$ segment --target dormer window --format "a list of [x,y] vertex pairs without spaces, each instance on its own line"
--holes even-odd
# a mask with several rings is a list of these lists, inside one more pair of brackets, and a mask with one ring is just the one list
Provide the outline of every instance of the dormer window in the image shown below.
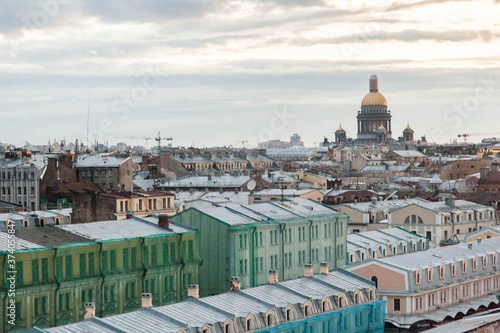
[[439,266],[439,277],[441,280],[444,279],[445,273],[445,267],[443,264]]
[[421,271],[419,270],[418,269],[415,273],[415,281],[416,285],[420,285],[421,283]]
[[226,323],[225,326],[224,332],[227,333],[231,333],[231,327],[229,323]]
[[328,302],[324,301],[322,303],[322,311],[325,312],[327,311],[327,303]]
[[473,258],[472,262],[472,266],[473,272],[476,272],[477,270],[477,258]]
[[289,308],[290,309],[286,309],[286,321],[290,321],[291,319],[291,309]]
[[338,300],[338,304],[339,308],[343,308],[345,306],[344,302],[344,298],[343,297],[339,297]]
[[497,254],[495,253],[493,254],[492,255],[492,266],[496,267],[497,265]]
[[246,330],[249,331],[251,330],[252,324],[252,319],[250,318],[248,318],[246,322]]
[[432,267],[429,267],[427,270],[427,274],[428,282],[432,282]]
[[467,260],[463,260],[462,263],[462,274],[466,274],[467,272]]
[[451,274],[451,276],[454,277],[456,276],[456,264],[454,261],[453,264],[452,262],[450,266],[451,270],[450,268]]
[[482,257],[482,262],[483,270],[487,269],[487,257],[486,255]]
[[309,307],[310,306],[306,305],[304,307],[304,317],[310,316],[309,315]]
[[272,324],[272,314],[268,314],[266,319],[267,325],[267,326],[271,326]]

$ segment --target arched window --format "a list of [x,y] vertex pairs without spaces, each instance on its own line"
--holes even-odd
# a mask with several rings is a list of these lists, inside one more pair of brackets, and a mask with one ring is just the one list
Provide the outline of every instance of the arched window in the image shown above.
[[375,276],[374,275],[371,279],[372,282],[374,282],[375,287],[378,288],[378,278]]
[[55,218],[55,224],[58,225],[60,224],[60,219],[59,218]]

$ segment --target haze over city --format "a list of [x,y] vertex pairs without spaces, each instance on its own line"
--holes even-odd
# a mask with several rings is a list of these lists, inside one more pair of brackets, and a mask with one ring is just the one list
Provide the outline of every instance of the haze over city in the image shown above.
[[[88,102],[90,93],[90,137],[112,144],[121,141],[145,145],[143,140],[122,139],[132,136],[151,136],[159,130],[174,138],[173,145],[221,146],[230,145],[241,147],[241,141],[250,141],[246,146],[256,146],[258,139],[286,139],[293,133],[300,133],[306,145],[311,146],[327,137],[331,139],[340,122],[351,138],[356,134],[356,115],[367,89],[367,78],[374,73],[380,78],[380,87],[395,118],[392,130],[399,133],[410,122],[418,138],[425,135],[429,141],[443,143],[456,140],[459,133],[495,133],[497,127],[488,119],[498,119],[498,103],[500,46],[499,3],[494,1],[295,1],[271,1],[187,1],[179,2],[149,1],[139,5],[117,1],[87,1],[79,3],[60,1],[6,1],[0,13],[0,81],[3,106],[3,125],[0,141],[46,143],[49,139],[86,140]],[[271,133],[261,131],[270,127],[270,119],[284,110],[292,115],[287,123]],[[144,95],[144,79],[153,72],[155,76]],[[478,142],[482,135],[470,138]]]

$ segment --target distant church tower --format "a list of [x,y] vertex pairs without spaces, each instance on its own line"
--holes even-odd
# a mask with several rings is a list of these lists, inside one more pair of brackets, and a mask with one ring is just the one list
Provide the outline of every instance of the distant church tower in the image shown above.
[[414,140],[414,131],[408,124],[406,128],[403,132],[403,141],[406,142],[413,142]]
[[336,132],[335,133],[335,142],[338,144],[343,144],[347,143],[347,138],[346,131],[342,128],[341,123],[340,125]]
[[379,135],[378,131],[382,126],[386,131],[386,141],[392,137],[392,127],[391,123],[392,117],[390,111],[387,106],[387,102],[385,98],[378,90],[379,85],[378,82],[378,78],[376,75],[372,75],[369,80],[369,92],[363,99],[361,105],[361,109],[358,113],[357,117],[358,125],[357,141],[361,143],[379,143]]
[[388,140],[388,133],[382,122],[381,122],[380,126],[377,130],[376,135],[377,133],[377,143],[382,144],[386,144]]

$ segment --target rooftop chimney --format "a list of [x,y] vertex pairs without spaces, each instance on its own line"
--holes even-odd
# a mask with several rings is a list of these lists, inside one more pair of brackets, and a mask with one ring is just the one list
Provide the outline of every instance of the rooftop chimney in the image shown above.
[[472,243],[468,243],[468,249],[472,249],[473,244]]
[[169,216],[165,214],[161,214],[159,215],[158,216],[158,226],[164,228],[164,229],[168,229],[169,227]]
[[276,270],[269,270],[268,281],[269,284],[276,284],[278,281],[278,271]]
[[230,280],[230,291],[240,291],[241,289],[241,282],[239,278],[240,277],[231,277]]
[[152,300],[152,294],[150,293],[142,293],[141,296],[141,307],[144,308],[151,308],[153,307]]
[[323,262],[321,263],[320,264],[320,274],[323,274],[328,275],[329,273],[329,269],[328,264],[327,262]]
[[481,238],[478,238],[477,240],[477,244],[481,243]]
[[84,319],[88,319],[94,317],[95,317],[95,303],[93,302],[85,302],[84,305]]
[[194,298],[198,299],[199,297],[199,285],[195,284],[192,284],[188,285],[188,297]]
[[126,213],[126,218],[129,219],[133,217],[133,215],[132,211],[128,210]]
[[371,201],[372,205],[376,205],[377,203],[377,199],[378,198],[375,197],[371,198]]
[[313,269],[312,264],[305,264],[304,267],[304,277],[312,277],[313,275]]

